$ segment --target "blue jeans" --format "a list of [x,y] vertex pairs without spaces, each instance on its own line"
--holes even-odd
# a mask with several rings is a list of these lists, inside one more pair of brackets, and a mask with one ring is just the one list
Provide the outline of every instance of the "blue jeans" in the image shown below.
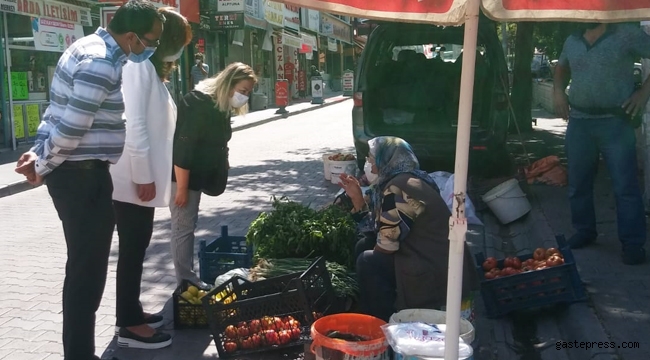
[[637,175],[636,141],[634,129],[621,118],[612,117],[599,119],[585,119],[571,118],[566,133],[565,148],[568,159],[568,191],[572,216],[572,225],[580,238],[595,239],[597,235],[593,194],[594,182],[598,168],[599,154],[603,155],[611,177],[616,201],[618,235],[624,249],[635,250],[644,246],[646,239],[645,211]]

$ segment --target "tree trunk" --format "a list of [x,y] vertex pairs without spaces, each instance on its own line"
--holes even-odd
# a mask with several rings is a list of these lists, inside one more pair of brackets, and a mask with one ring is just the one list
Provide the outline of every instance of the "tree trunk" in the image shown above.
[[[519,22],[517,26],[515,49],[515,61],[513,69],[513,85],[511,97],[515,118],[521,132],[528,132],[532,131],[532,118],[531,114],[532,102],[532,81],[531,64],[534,50],[533,43],[534,22]],[[516,132],[515,124],[511,124],[510,129],[511,132]]]

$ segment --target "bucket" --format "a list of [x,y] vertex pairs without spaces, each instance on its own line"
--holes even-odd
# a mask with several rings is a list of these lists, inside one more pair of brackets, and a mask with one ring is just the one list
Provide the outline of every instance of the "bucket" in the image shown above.
[[[380,319],[366,315],[350,313],[342,313],[323,317],[315,321],[311,327],[311,335],[312,339],[311,350],[316,356],[316,360],[331,360],[335,359],[350,360],[389,360],[389,350],[388,343],[381,328],[386,322]],[[328,332],[333,330],[364,337],[370,340],[356,342],[339,339],[331,338],[327,336]]]
[[[416,322],[421,322],[429,324],[435,324],[439,327],[441,331],[445,332],[446,312],[437,310],[427,309],[406,309],[394,314],[389,318],[389,323]],[[461,317],[460,328],[460,337],[466,344],[470,345],[474,342],[475,336],[475,331],[473,325],[467,320]]]
[[356,175],[357,168],[357,164],[356,160],[344,161],[333,161],[329,160],[329,167],[331,175],[331,184],[339,184],[340,180],[339,175],[343,173],[350,175]]
[[517,179],[511,179],[500,184],[492,189],[482,196],[482,199],[496,216],[502,224],[507,224],[520,218],[526,214],[531,210],[531,206],[525,194],[520,187]]
[[324,176],[327,181],[331,180],[330,163],[329,156],[335,155],[333,154],[323,154],[322,157],[324,168]]

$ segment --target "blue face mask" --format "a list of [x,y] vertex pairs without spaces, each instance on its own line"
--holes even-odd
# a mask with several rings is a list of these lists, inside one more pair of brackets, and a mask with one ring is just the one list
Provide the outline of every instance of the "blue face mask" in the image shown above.
[[139,36],[136,35],[136,36],[138,40],[145,48],[143,52],[139,54],[135,54],[131,49],[130,44],[129,45],[129,51],[128,60],[135,63],[139,63],[143,62],[147,60],[153,55],[156,50],[156,47],[151,47],[147,46],[140,40]]

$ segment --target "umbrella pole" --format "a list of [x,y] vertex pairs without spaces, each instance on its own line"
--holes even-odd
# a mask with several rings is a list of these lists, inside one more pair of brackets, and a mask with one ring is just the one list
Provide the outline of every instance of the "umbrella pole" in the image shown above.
[[445,360],[459,360],[460,315],[462,295],[462,287],[464,252],[467,229],[467,221],[465,215],[465,209],[471,124],[474,84],[480,0],[468,0],[466,7],[463,53],[457,135],[455,164],[454,195],[449,236],[450,243],[447,294],[446,311]]

